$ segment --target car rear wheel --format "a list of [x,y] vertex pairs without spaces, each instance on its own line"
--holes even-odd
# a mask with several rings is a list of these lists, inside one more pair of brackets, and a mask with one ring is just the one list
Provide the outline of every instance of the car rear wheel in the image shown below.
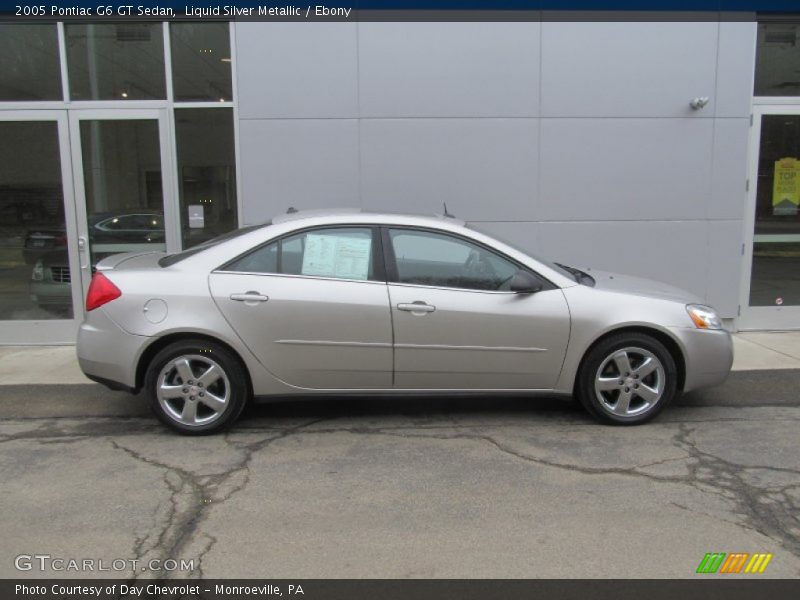
[[145,378],[145,387],[152,409],[158,418],[169,427],[183,434],[196,435],[211,434],[222,430],[229,426],[239,417],[249,397],[247,381],[243,366],[231,352],[218,344],[202,340],[186,340],[173,343],[161,350],[150,363]]
[[661,342],[649,335],[636,333],[622,333],[603,340],[590,350],[585,358],[579,374],[577,390],[577,395],[584,406],[594,417],[603,422],[617,424],[636,424],[643,423],[653,418],[670,403],[677,393],[677,369],[673,357]]

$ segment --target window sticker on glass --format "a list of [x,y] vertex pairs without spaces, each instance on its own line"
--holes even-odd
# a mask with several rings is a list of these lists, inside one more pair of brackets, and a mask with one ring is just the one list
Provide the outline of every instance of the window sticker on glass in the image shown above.
[[371,250],[371,237],[355,237],[351,235],[333,235],[307,234],[302,269],[302,275],[320,276],[359,280],[367,280]]

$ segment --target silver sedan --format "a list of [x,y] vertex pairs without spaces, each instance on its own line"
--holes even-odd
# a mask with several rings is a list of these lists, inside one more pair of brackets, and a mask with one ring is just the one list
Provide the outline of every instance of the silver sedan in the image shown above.
[[180,253],[134,253],[110,256],[99,263],[88,292],[86,317],[80,328],[76,351],[85,375],[114,389],[144,390],[158,419],[184,434],[207,434],[232,425],[252,396],[436,394],[573,395],[601,422],[636,425],[655,417],[679,392],[722,383],[732,366],[732,339],[713,310],[686,292],[652,281],[565,266],[539,259],[449,217],[419,217],[349,211],[291,212],[265,225],[245,228]]

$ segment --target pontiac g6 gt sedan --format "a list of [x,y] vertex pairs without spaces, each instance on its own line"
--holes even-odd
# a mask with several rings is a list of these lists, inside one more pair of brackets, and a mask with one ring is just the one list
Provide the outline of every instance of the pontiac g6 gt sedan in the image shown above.
[[682,290],[646,280],[565,266],[535,258],[451,218],[369,214],[356,211],[290,212],[265,225],[245,228],[180,253],[133,253],[110,256],[98,264],[86,298],[86,317],[79,330],[77,353],[85,375],[114,389],[144,390],[158,419],[182,434],[208,434],[232,425],[253,396],[464,394],[575,395],[597,420],[615,424],[638,424],[655,417],[679,392],[722,383],[733,361],[731,338],[712,309]]

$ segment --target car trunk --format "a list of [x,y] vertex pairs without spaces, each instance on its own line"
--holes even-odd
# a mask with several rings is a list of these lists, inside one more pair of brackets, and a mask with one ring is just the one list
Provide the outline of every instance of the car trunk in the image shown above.
[[96,270],[101,271],[152,268],[158,266],[158,260],[167,254],[163,252],[131,252],[129,253],[115,254],[102,259],[96,266]]

